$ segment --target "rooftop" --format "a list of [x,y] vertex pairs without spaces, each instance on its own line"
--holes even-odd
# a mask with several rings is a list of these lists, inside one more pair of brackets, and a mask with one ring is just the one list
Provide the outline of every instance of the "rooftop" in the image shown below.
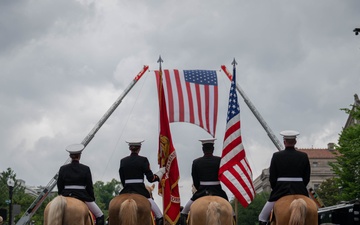
[[335,150],[330,150],[326,148],[316,149],[313,148],[309,149],[296,149],[307,154],[310,160],[311,159],[321,159],[335,159],[338,152]]

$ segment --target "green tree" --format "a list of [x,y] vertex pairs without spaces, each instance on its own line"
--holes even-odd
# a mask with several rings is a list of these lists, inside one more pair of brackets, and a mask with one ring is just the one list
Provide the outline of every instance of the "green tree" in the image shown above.
[[[338,183],[340,191],[339,195],[340,199],[347,201],[355,199],[360,197],[360,135],[360,124],[355,124],[348,127],[343,130],[340,135],[338,145],[336,149],[341,153],[336,157],[336,162],[330,164],[338,178],[336,178],[336,182]],[[347,109],[342,109],[353,118],[358,122],[360,119],[360,107],[354,106],[353,110]]]
[[[12,179],[15,183],[13,191],[13,202],[12,200],[13,205],[20,205],[21,209],[20,214],[14,217],[14,222],[18,221],[35,199],[35,197],[25,193],[25,188],[21,184],[16,178],[16,174],[10,167],[5,171],[1,172],[0,177],[0,189],[2,194],[0,194],[0,208],[4,208],[8,210],[9,204],[5,201],[9,199],[9,193],[7,183],[8,179]],[[33,220],[35,225],[43,225],[43,212],[46,205],[52,198],[47,198],[43,203],[38,209],[31,219]]]
[[[237,203],[237,225],[251,225],[258,224],[258,216],[259,214],[269,197],[270,193],[264,192],[260,192],[262,193],[256,194],[256,195],[252,202],[245,208],[239,203]],[[234,209],[235,207],[235,200],[232,200],[231,203]]]
[[94,190],[96,202],[100,208],[105,210],[104,211],[105,217],[107,216],[107,213],[110,201],[115,196],[119,193],[121,187],[121,183],[115,179],[112,179],[111,181],[105,184],[105,183],[101,181],[97,181],[94,185]]
[[[23,191],[24,193],[24,189],[25,188],[21,187],[20,183],[16,181],[16,175],[14,171],[10,168],[7,168],[7,170],[0,173],[0,189],[2,194],[0,196],[0,200],[1,200],[0,204],[0,208],[4,209],[9,210],[9,206],[10,196],[8,184],[7,185],[8,180],[10,180],[14,181],[14,186],[12,192],[12,204],[18,204],[17,202],[18,196],[22,195]],[[7,220],[9,219],[8,217]]]
[[[14,173],[9,167],[6,171],[1,172],[0,177],[0,209],[4,209],[8,212],[6,212],[6,217],[8,217],[9,201],[9,189],[7,183],[8,179],[11,178],[14,180],[16,175]],[[15,188],[14,191],[15,193]]]
[[325,206],[329,206],[337,204],[341,200],[339,194],[339,186],[338,181],[334,178],[329,178],[322,182],[320,186],[316,191],[318,195],[323,202]]
[[[17,204],[21,206],[21,213],[17,216],[15,217],[15,221],[17,221],[23,216],[25,212],[34,201],[36,199],[35,197],[25,193],[25,192],[20,193],[22,194],[18,194],[14,200],[14,204]],[[33,221],[33,224],[38,225],[42,225],[43,223],[43,218],[44,210],[46,206],[53,198],[52,196],[48,196],[42,203],[39,207],[35,213],[31,218],[31,221]]]

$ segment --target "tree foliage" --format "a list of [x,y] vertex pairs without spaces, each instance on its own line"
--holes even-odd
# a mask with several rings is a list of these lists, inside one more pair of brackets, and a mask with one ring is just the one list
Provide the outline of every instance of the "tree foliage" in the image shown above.
[[270,193],[264,192],[260,192],[262,193],[257,194],[251,203],[247,208],[242,207],[241,204],[237,203],[237,207],[235,207],[235,202],[236,200],[231,201],[233,208],[237,208],[237,219],[236,224],[239,225],[251,225],[258,224],[258,216],[269,197]]
[[24,189],[16,179],[16,175],[12,169],[11,168],[7,168],[7,170],[0,173],[0,188],[1,192],[0,199],[0,208],[5,209],[6,209],[8,214],[10,199],[10,189],[8,186],[8,180],[12,180],[15,184],[12,190],[12,205],[17,204],[20,196],[24,197],[23,194],[25,192]]
[[[335,173],[338,177],[336,180],[338,187],[340,191],[339,195],[340,199],[347,201],[355,199],[360,197],[360,135],[360,124],[355,124],[346,128],[341,132],[337,148],[340,154],[337,158],[336,162],[331,164],[332,167]],[[360,107],[354,106],[354,110],[346,109],[342,109],[347,113],[353,118],[358,121],[360,120]]]
[[115,179],[112,179],[111,181],[105,184],[105,183],[101,181],[97,181],[94,185],[94,190],[96,202],[99,206],[101,209],[108,210],[109,202],[110,204],[111,199],[119,193],[121,187],[121,183]]
[[[25,187],[21,184],[19,180],[16,179],[16,174],[10,167],[5,171],[1,172],[0,177],[0,189],[2,194],[0,194],[0,208],[5,208],[3,209],[9,210],[9,206],[8,202],[9,198],[9,188],[6,182],[11,178],[15,183],[13,190],[13,194],[12,205],[19,205],[21,208],[20,214],[16,215],[14,218],[14,222],[18,221],[28,208],[34,201],[35,197],[30,195],[25,192]],[[47,203],[52,199],[48,198],[43,203],[38,209],[36,213],[32,217],[33,224],[38,225],[43,225],[43,212]]]
[[340,192],[337,180],[334,178],[329,178],[322,182],[320,186],[316,191],[318,195],[321,199],[323,202],[325,206],[331,206],[339,203],[340,199],[341,201],[339,194]]

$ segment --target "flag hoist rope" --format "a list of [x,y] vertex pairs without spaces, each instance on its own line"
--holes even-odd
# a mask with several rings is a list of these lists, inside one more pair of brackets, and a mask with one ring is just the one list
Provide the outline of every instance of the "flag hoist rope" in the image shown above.
[[[103,116],[89,133],[84,139],[81,143],[86,147],[93,138],[97,132],[110,116],[120,104],[124,98],[147,70],[148,70],[149,66],[145,65],[142,70],[138,73],[132,81],[118,98]],[[23,225],[27,224],[33,215],[37,210],[48,195],[56,185],[58,176],[58,173],[57,173],[34,201],[24,214],[16,224],[17,225]],[[70,162],[70,158],[64,163],[66,164]]]
[[[270,127],[267,124],[255,107],[250,100],[246,95],[242,89],[240,87],[238,83],[236,85],[238,91],[241,95],[245,102],[248,106],[255,116],[267,133],[269,137],[279,151],[283,149],[283,147],[281,143],[274,134]],[[227,69],[224,64],[223,66],[222,64],[221,68],[225,73],[230,80],[232,79],[232,75]]]

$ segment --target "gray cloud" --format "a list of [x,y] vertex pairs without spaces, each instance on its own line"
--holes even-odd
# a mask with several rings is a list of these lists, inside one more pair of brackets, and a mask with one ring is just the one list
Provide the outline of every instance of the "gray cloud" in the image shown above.
[[[1,1],[0,6],[0,77],[0,114],[1,118],[0,139],[2,154],[0,158],[0,171],[10,167],[30,185],[46,185],[67,158],[65,147],[70,144],[81,142],[145,64],[151,68],[138,82],[85,149],[82,162],[91,166],[94,180],[110,181],[113,177],[118,179],[119,160],[129,153],[124,141],[129,138],[138,137],[146,139],[141,153],[149,158],[153,170],[157,170],[158,109],[154,72],[158,68],[157,59],[160,53],[164,59],[163,68],[194,69],[219,69],[224,63],[230,71],[233,58],[237,60],[237,81],[276,135],[283,129],[296,129],[300,131],[298,146],[305,148],[325,148],[328,142],[336,142],[348,115],[339,110],[353,103],[353,95],[359,91],[360,51],[360,40],[351,30],[359,26],[358,1],[281,2],[209,1],[155,1],[108,1],[104,2],[67,0],[59,2],[38,1],[34,4],[27,1]],[[262,169],[268,167],[272,153],[277,150],[244,101],[240,97],[242,135],[246,152],[255,177],[260,174]],[[177,153],[181,177],[180,186],[182,202],[186,202],[190,196],[191,186],[190,169],[192,160],[202,155],[199,139],[210,135],[194,125],[175,123],[170,125]],[[216,150],[216,154],[220,156],[225,126],[225,117],[230,83],[223,72],[219,72],[219,110]]]

